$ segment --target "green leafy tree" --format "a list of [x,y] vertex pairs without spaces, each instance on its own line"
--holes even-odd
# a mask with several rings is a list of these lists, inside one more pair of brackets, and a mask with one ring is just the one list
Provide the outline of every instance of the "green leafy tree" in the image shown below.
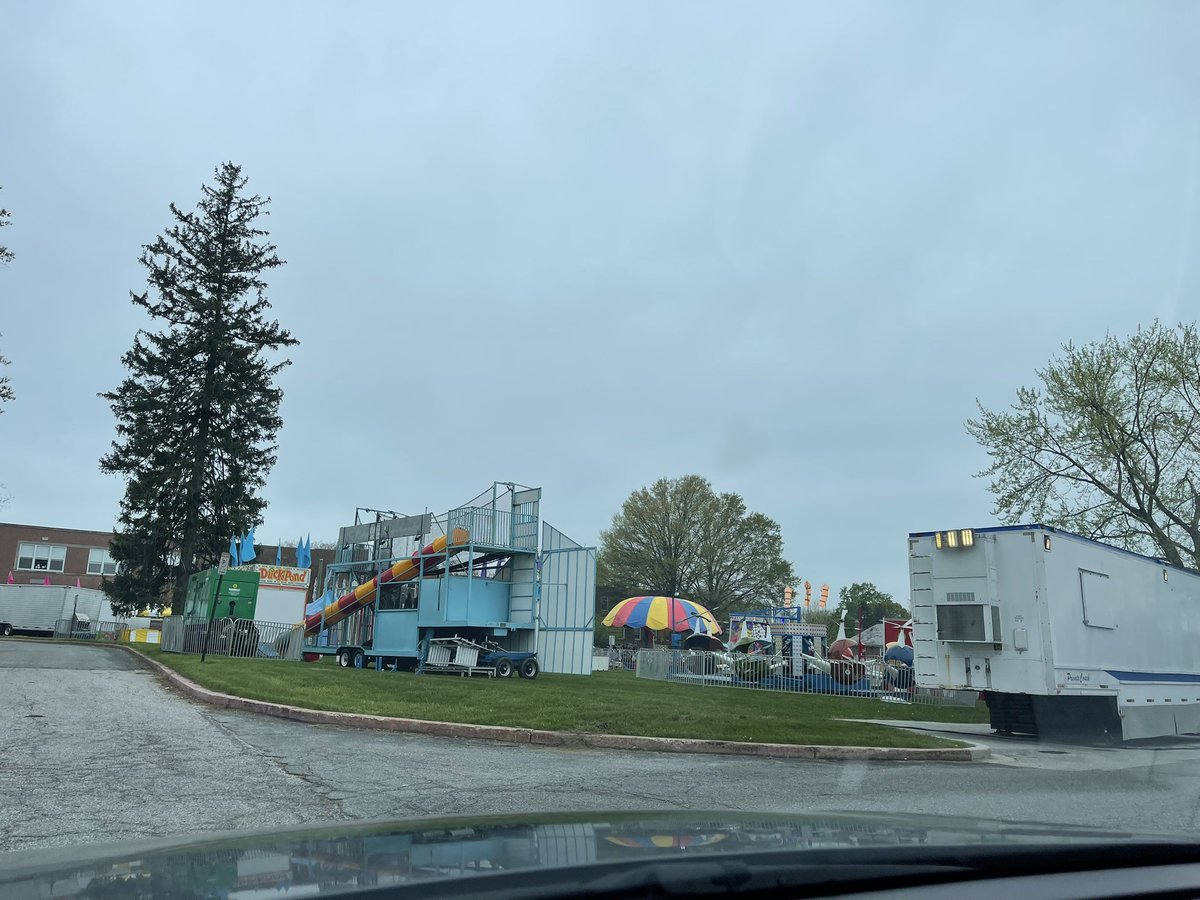
[[1124,340],[1113,337],[1082,346],[1064,345],[1062,355],[1037,372],[1042,387],[1020,388],[1010,409],[994,412],[979,405],[979,418],[967,421],[967,431],[985,448],[993,462],[980,476],[990,478],[998,516],[1012,524],[1030,520],[1052,525],[1191,567],[1200,567],[1200,334],[1193,323],[1167,328],[1157,322]]
[[794,579],[792,567],[782,556],[782,539],[779,525],[764,514],[747,511],[743,498],[733,493],[716,494],[707,480],[695,474],[676,479],[661,479],[632,493],[614,517],[611,528],[601,534],[600,583],[626,594],[647,592],[667,596],[682,596],[702,603],[719,616],[741,606],[767,605],[782,597],[783,588]]
[[283,264],[259,223],[270,200],[245,194],[247,181],[239,166],[227,162],[216,169],[214,184],[204,186],[196,211],[186,212],[171,203],[172,224],[143,250],[140,261],[147,271],[148,290],[131,298],[160,324],[160,331],[140,330],[122,361],[129,372],[117,389],[100,395],[112,404],[118,437],[100,463],[102,471],[125,476],[127,483],[111,553],[120,566],[118,575],[105,585],[116,611],[157,603],[170,590],[174,609],[182,609],[188,575],[215,562],[233,535],[260,523],[266,502],[257,495],[273,463],[282,391],[274,384],[277,375],[290,361],[270,359],[269,353],[298,343],[269,314],[264,273]]
[[836,633],[838,621],[838,615],[831,609],[819,609],[814,606],[802,611],[802,620],[809,624],[826,626],[828,638],[832,640]]
[[898,619],[907,619],[910,614],[907,608],[893,599],[891,595],[866,582],[861,582],[839,589],[839,603],[831,615],[830,628],[830,638],[834,638],[843,610],[846,614],[846,625],[848,634],[853,634],[857,628],[861,608],[863,628],[867,628],[877,624],[885,618]]

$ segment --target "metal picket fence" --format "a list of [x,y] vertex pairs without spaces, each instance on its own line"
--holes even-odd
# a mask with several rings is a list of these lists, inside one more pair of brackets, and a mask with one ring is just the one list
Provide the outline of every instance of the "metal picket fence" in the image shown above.
[[57,619],[53,636],[57,638],[65,638],[77,640],[114,641],[124,641],[128,639],[129,628],[126,623],[116,621],[89,623],[79,622],[74,619]]
[[295,624],[273,623],[227,618],[216,619],[210,624],[206,618],[173,616],[164,618],[161,645],[163,652],[206,654],[216,656],[247,657],[299,661],[302,657],[303,627]]
[[874,665],[864,668],[864,679],[855,684],[843,684],[826,674],[817,672],[797,672],[793,660],[781,655],[752,655],[715,651],[658,649],[636,650],[635,674],[637,678],[712,687],[735,688],[784,693],[816,693],[936,706],[973,706],[978,700],[977,692],[934,689],[891,683],[881,670],[876,673]]
[[635,670],[638,650],[634,648],[595,647],[593,656],[601,658],[608,658],[609,670]]

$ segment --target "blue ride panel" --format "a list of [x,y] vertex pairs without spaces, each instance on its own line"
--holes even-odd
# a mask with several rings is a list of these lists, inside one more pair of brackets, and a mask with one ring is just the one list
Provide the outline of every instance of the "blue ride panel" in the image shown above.
[[416,656],[418,640],[418,610],[378,610],[375,617],[372,649],[370,654],[389,656]]
[[452,575],[438,580],[423,582],[420,595],[419,619],[421,627],[459,626],[464,627],[484,627],[509,621],[511,584],[490,579]]

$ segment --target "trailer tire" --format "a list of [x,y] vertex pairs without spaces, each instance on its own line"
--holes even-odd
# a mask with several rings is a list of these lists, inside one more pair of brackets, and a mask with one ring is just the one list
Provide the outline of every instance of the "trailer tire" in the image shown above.
[[521,678],[532,679],[536,678],[540,670],[536,659],[530,658],[522,662],[519,669],[519,675]]
[[361,669],[365,668],[366,664],[365,654],[360,650],[355,650],[353,653],[351,665],[357,669]]
[[507,678],[512,676],[514,669],[512,662],[508,657],[502,657],[495,663],[495,676],[502,678]]
[[13,631],[11,624],[5,623],[0,626],[0,634],[6,637],[12,635]]
[[336,658],[338,666],[344,668],[350,668],[353,664],[353,658],[351,650],[343,648],[338,651]]

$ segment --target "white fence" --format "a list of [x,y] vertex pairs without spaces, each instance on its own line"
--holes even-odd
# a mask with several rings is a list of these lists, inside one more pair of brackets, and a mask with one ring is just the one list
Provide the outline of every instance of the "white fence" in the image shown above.
[[636,650],[635,674],[637,678],[688,684],[704,687],[738,688],[781,693],[813,693],[942,706],[973,706],[979,697],[974,691],[953,691],[913,687],[910,672],[889,673],[881,664],[858,664],[853,680],[840,681],[828,673],[814,670],[798,671],[792,659],[779,655],[751,655],[717,651],[655,649]]
[[636,669],[637,649],[600,647],[594,647],[593,652],[594,657],[607,660],[608,669],[613,670],[623,669],[632,671]]

